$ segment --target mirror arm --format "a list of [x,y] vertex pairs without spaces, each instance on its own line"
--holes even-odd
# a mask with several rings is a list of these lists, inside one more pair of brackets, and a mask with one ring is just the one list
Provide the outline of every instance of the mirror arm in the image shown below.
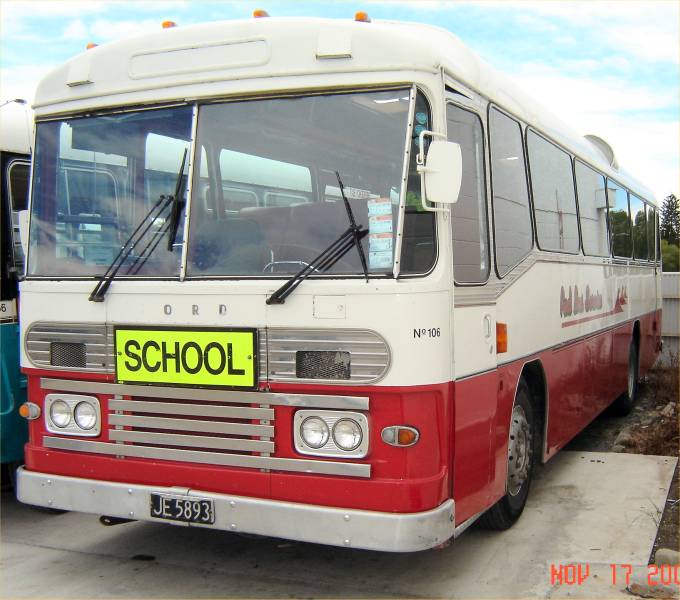
[[422,130],[419,135],[419,152],[416,158],[416,170],[420,176],[421,198],[421,204],[424,211],[431,212],[448,212],[449,208],[445,207],[438,208],[429,204],[426,197],[425,178],[425,174],[432,171],[425,166],[425,161],[424,138],[427,135],[433,138],[441,138],[446,139],[446,135],[428,130]]

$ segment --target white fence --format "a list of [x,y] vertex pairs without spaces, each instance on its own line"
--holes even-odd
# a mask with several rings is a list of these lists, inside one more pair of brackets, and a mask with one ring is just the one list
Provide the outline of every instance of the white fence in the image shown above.
[[662,363],[668,365],[672,355],[678,355],[679,351],[680,329],[680,272],[666,272],[662,274],[662,282],[663,312],[662,324],[663,352],[661,358]]

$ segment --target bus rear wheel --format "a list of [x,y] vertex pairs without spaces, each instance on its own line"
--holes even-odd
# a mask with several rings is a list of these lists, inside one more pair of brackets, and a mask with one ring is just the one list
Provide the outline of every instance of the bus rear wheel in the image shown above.
[[508,529],[517,521],[523,511],[527,499],[534,466],[535,453],[534,449],[535,431],[535,421],[530,389],[525,380],[521,379],[519,383],[511,417],[508,448],[508,462],[505,495],[481,516],[479,522],[481,526],[488,529],[501,530]]
[[617,398],[613,406],[615,413],[620,416],[625,416],[630,413],[637,397],[639,381],[639,353],[636,338],[632,337],[629,350],[629,358],[627,384],[626,392]]

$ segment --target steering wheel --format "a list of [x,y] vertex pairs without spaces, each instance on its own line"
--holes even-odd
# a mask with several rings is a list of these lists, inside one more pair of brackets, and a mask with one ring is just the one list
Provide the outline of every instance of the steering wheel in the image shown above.
[[[297,258],[277,260],[273,255],[271,261],[266,264],[262,271],[267,272],[274,273],[274,267],[277,265],[290,265],[294,267],[296,272],[307,266],[320,254],[319,250],[304,246],[292,245],[284,245],[283,247],[286,251],[282,253],[286,256],[294,256]],[[333,267],[339,267],[350,272],[356,270],[355,266],[343,259],[338,259]],[[319,273],[324,272],[317,268],[312,268],[313,272]],[[353,251],[350,248],[349,252]]]

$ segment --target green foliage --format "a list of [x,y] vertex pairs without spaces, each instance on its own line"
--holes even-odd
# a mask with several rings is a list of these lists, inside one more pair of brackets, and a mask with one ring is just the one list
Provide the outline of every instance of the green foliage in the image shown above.
[[416,211],[417,212],[425,212],[422,205],[420,194],[412,191],[408,191],[406,195],[405,201],[405,205],[407,209],[412,209],[408,212]]
[[680,237],[680,200],[673,194],[671,194],[664,199],[660,209],[660,235],[661,239],[666,240],[672,244],[678,244]]
[[676,272],[680,270],[680,248],[677,243],[673,244],[669,243],[666,239],[662,239],[661,244],[662,264],[664,272]]

